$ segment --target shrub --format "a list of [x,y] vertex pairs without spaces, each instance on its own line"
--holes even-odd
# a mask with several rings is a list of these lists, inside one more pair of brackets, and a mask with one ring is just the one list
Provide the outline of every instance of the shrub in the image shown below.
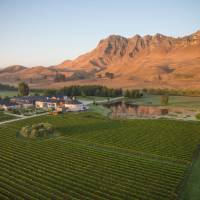
[[22,127],[21,131],[20,129],[20,134],[22,137],[31,138],[46,137],[50,136],[54,133],[54,129],[52,125],[48,123],[41,123],[37,124],[33,124],[32,126],[28,126]]

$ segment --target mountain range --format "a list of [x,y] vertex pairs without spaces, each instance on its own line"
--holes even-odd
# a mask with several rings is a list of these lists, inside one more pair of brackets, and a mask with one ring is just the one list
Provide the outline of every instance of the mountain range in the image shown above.
[[31,87],[38,88],[59,88],[64,86],[77,84],[81,85],[86,84],[101,84],[110,87],[133,88],[181,88],[196,89],[200,88],[200,31],[199,31],[187,36],[179,38],[171,37],[160,34],[143,36],[137,35],[127,38],[117,35],[112,35],[100,41],[96,48],[89,52],[80,56],[74,60],[67,60],[57,65],[46,67],[42,66],[38,66],[30,68],[19,65],[10,66],[0,70],[0,83],[15,85],[21,81],[25,81],[29,83]]

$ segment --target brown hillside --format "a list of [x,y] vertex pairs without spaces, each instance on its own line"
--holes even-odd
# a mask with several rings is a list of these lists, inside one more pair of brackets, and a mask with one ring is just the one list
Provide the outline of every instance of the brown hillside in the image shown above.
[[[30,79],[37,80],[37,82],[32,81],[32,86],[37,87],[59,87],[72,84],[104,84],[113,87],[123,87],[127,88],[132,87],[172,87],[186,88],[191,87],[200,88],[200,31],[196,32],[196,33],[180,38],[169,37],[159,34],[152,36],[148,35],[143,37],[136,35],[130,38],[127,38],[116,35],[112,35],[105,39],[100,41],[97,47],[89,53],[82,55],[73,61],[67,60],[60,64],[59,65],[47,68],[41,67],[29,68],[17,71],[9,71],[7,68],[0,72],[0,81],[8,83],[11,81],[10,77],[16,76],[12,82],[15,83],[19,80],[26,80]],[[66,75],[66,81],[63,82],[55,83],[53,78],[57,72]],[[105,72],[114,73],[114,78],[112,79],[105,77]]]

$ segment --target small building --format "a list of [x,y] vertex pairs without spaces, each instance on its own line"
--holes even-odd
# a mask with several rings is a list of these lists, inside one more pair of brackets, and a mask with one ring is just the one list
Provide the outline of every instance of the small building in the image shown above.
[[52,98],[47,97],[46,99],[36,101],[35,104],[36,108],[50,108],[59,111],[63,112],[72,111],[83,111],[87,109],[85,105],[77,100],[75,99],[68,98],[64,97],[65,98],[61,97],[58,98],[54,97],[50,97]]
[[8,101],[1,100],[0,103],[0,108],[6,110],[4,111],[12,110],[20,108],[20,105],[19,104]]
[[25,96],[21,97],[16,97],[11,99],[10,102],[16,103],[20,105],[22,106],[20,107],[27,108],[33,107],[35,106],[35,102],[39,100],[42,100],[46,97],[38,96]]
[[65,108],[69,110],[70,111],[83,111],[87,110],[87,108],[84,104],[79,101],[75,99],[74,100],[72,99],[67,99],[69,100],[65,101]]
[[43,99],[35,101],[35,107],[38,108],[48,108],[55,109],[59,107],[64,106],[64,100],[60,98],[52,97],[46,97]]

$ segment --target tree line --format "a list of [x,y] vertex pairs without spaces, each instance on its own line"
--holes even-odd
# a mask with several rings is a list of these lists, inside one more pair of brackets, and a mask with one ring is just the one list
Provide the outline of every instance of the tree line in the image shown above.
[[124,97],[131,98],[139,98],[143,96],[143,91],[136,89],[132,89],[134,90],[125,90],[124,93]]
[[124,95],[122,89],[118,89],[108,88],[104,86],[96,85],[83,85],[85,86],[73,85],[75,86],[70,86],[59,89],[58,90],[54,89],[48,89],[44,91],[44,95],[47,96],[58,95],[75,96],[94,96],[111,97],[116,97]]
[[9,90],[12,91],[17,91],[17,88],[13,86],[9,85],[1,84],[0,82],[0,90],[3,91]]
[[164,95],[185,96],[200,96],[200,90],[182,89],[165,89],[167,88],[162,89],[156,88],[157,89],[151,88],[138,89],[126,90],[109,88],[104,86],[96,85],[88,85],[80,86],[76,85],[62,88],[63,89],[35,89],[29,88],[28,84],[24,82],[20,82],[17,87],[12,86],[3,84],[0,83],[0,91],[4,91],[8,90],[11,91],[17,91],[18,89],[18,95],[21,96],[25,96],[29,94],[29,92],[38,93],[43,93],[48,96],[51,95],[57,95],[78,96],[96,96],[111,97],[124,96],[130,98],[138,98],[146,94],[159,95]]

